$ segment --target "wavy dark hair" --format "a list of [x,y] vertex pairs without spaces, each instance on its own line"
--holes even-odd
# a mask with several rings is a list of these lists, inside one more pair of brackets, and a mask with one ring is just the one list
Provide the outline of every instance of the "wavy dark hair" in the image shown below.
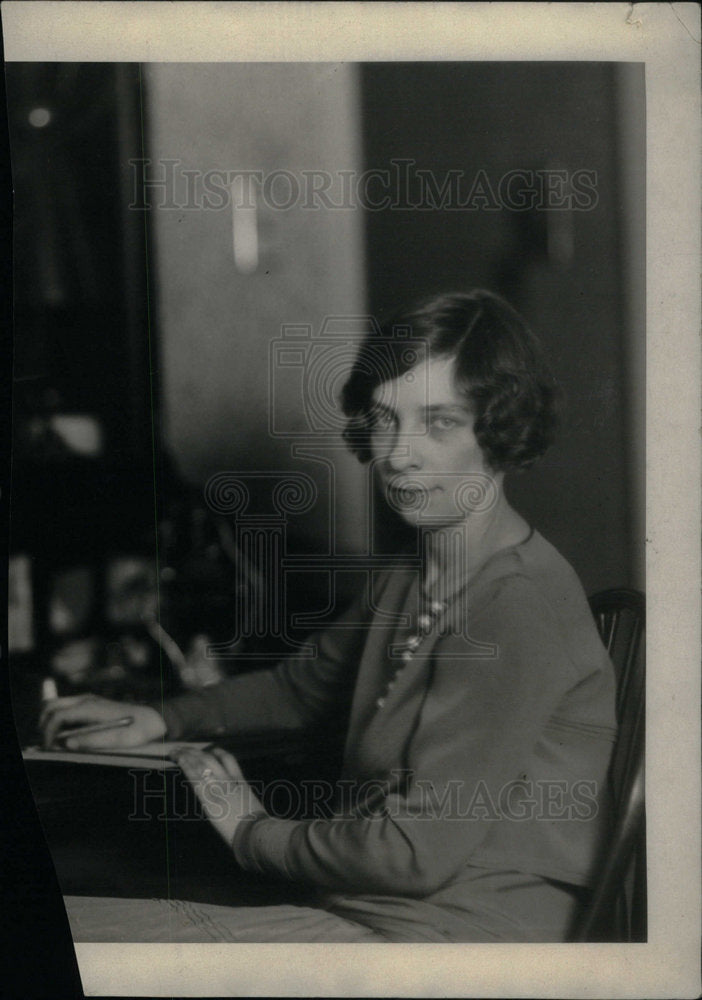
[[467,293],[452,293],[435,297],[375,328],[365,337],[340,398],[347,423],[343,437],[362,463],[371,460],[371,414],[374,406],[373,393],[377,386],[406,373],[426,358],[454,357],[457,386],[465,393],[475,418],[473,432],[492,471],[511,471],[529,468],[551,445],[558,426],[563,395],[548,367],[539,344],[520,315],[501,297],[477,288]]

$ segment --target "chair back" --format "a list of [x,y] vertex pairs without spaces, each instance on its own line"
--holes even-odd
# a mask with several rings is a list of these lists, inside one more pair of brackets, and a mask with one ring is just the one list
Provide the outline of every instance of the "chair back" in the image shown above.
[[618,733],[610,768],[610,779],[614,805],[614,827],[600,864],[599,874],[588,906],[575,935],[575,941],[646,941],[647,927],[644,776],[645,719],[645,652],[643,640],[645,625],[645,598],[641,592],[629,589],[612,589],[595,594],[589,601],[600,635],[614,665],[617,681],[616,709]]

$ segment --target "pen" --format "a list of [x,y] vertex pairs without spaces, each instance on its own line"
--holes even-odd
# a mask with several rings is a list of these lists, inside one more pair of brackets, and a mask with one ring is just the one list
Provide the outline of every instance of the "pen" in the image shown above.
[[153,616],[146,616],[143,620],[146,628],[152,638],[159,646],[163,651],[176,669],[179,676],[182,676],[184,671],[188,671],[188,664],[185,656],[176,642]]
[[119,728],[131,725],[135,719],[131,716],[129,716],[99,724],[91,725],[60,731],[55,738],[57,740],[63,740],[70,737],[90,734],[99,732],[108,731],[115,728]]

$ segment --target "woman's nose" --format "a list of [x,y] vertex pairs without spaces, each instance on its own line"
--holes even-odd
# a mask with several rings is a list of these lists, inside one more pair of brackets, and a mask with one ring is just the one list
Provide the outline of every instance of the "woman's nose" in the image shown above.
[[415,470],[421,467],[421,461],[417,446],[416,438],[409,434],[396,434],[392,442],[386,460],[389,467],[397,474],[408,470]]

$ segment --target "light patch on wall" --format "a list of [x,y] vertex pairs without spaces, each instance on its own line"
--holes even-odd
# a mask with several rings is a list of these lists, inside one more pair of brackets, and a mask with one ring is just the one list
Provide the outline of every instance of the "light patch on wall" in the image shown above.
[[259,248],[257,210],[254,191],[250,192],[251,203],[247,203],[244,187],[245,179],[242,175],[235,178],[231,186],[232,218],[232,233],[234,260],[236,268],[241,274],[246,275],[255,273],[259,264]]
[[28,652],[33,648],[34,642],[32,620],[33,622],[33,611],[31,561],[26,554],[17,554],[10,557],[8,582],[9,586],[8,617],[8,652]]
[[101,426],[97,419],[91,416],[83,415],[55,414],[49,420],[50,427],[55,433],[70,450],[86,457],[96,457],[100,455],[103,449],[103,436]]
[[31,125],[36,128],[42,128],[48,125],[52,118],[51,112],[47,108],[41,107],[36,107],[31,110],[28,115],[28,120]]

